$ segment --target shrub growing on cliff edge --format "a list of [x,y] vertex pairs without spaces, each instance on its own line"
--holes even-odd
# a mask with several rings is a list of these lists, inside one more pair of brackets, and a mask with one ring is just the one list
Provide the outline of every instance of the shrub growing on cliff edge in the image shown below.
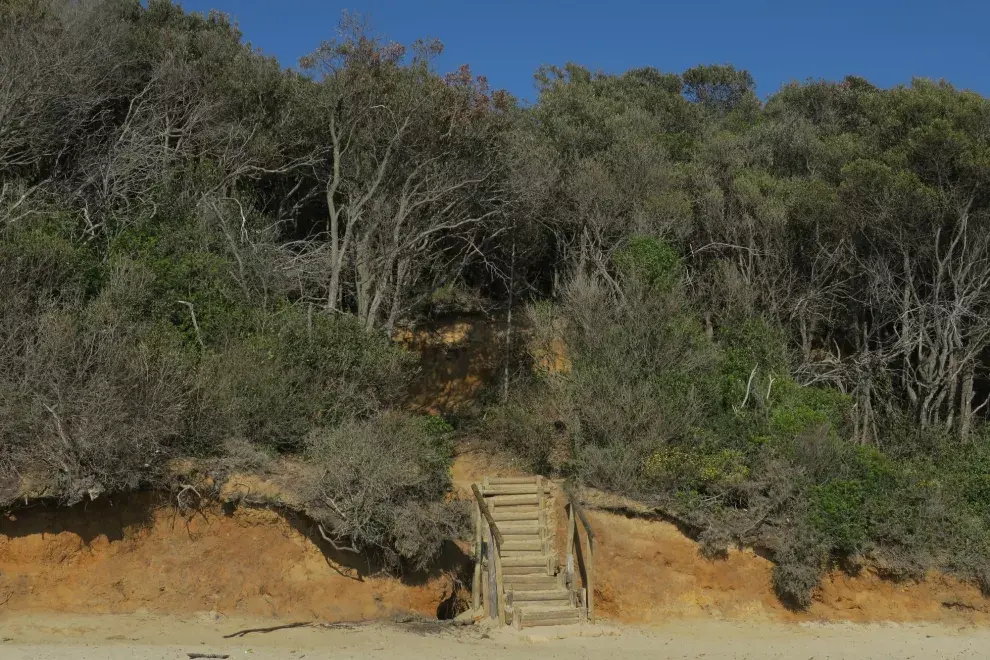
[[450,428],[436,418],[413,417],[398,413],[385,413],[364,421],[350,421],[336,428],[314,430],[306,437],[306,457],[320,472],[320,476],[304,487],[308,514],[319,523],[322,536],[338,550],[370,551],[380,556],[387,569],[404,568],[423,569],[438,555],[444,541],[458,537],[467,525],[467,509],[460,502],[447,499],[451,484],[449,470],[453,455]]

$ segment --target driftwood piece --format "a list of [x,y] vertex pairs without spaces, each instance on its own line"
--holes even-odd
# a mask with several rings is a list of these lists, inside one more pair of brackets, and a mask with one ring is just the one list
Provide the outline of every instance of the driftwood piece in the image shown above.
[[312,626],[315,623],[311,621],[304,621],[264,628],[253,628],[243,630],[224,636],[225,639],[236,637],[241,637],[251,633],[266,633],[279,630]]

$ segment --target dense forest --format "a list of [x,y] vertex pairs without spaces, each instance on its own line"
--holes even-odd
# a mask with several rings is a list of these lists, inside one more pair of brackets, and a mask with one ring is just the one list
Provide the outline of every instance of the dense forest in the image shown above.
[[[773,552],[775,588],[783,599],[800,608],[829,566],[871,566],[896,579],[940,569],[990,588],[990,146],[990,101],[931,79],[883,90],[858,77],[789,84],[761,101],[750,73],[727,65],[703,65],[678,74],[646,67],[612,75],[569,64],[537,71],[538,99],[523,104],[465,66],[450,74],[436,70],[441,43],[392,44],[351,15],[294,70],[251,48],[226,16],[187,13],[169,0],[7,0],[0,9],[0,498],[7,506],[29,493],[69,504],[125,490],[171,487],[169,465],[178,459],[211,461],[218,471],[264,470],[282,456],[319,468],[298,484],[325,538],[338,546],[380,552],[394,567],[421,566],[462,529],[463,511],[449,496],[449,465],[457,438],[471,437],[518,457],[536,470],[641,500],[694,529],[713,558],[739,543]],[[515,318],[505,349],[513,367],[473,413],[447,419],[414,414],[400,404],[420,359],[391,340],[394,333],[453,313]],[[567,368],[547,370],[541,356],[564,345]]]

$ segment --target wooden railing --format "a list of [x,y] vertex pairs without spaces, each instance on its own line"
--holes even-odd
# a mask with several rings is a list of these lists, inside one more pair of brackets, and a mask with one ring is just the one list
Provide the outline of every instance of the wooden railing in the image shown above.
[[[580,503],[578,496],[569,489],[566,489],[568,517],[566,575],[569,588],[574,588],[574,571],[576,558],[579,570],[583,568],[582,575],[585,592],[585,602],[589,622],[595,624],[594,599],[594,571],[595,533]],[[581,536],[578,532],[578,521],[583,526],[587,543],[587,554],[582,547]]]
[[[476,611],[481,607],[482,592],[485,592],[485,605],[488,609],[490,618],[497,618],[504,625],[506,621],[505,616],[506,601],[501,556],[503,537],[483,495],[477,484],[472,484],[472,490],[476,500],[475,515],[475,543],[475,567],[472,588],[472,603]],[[487,523],[489,543],[485,543],[482,520]],[[487,567],[487,576],[484,575],[483,565]]]

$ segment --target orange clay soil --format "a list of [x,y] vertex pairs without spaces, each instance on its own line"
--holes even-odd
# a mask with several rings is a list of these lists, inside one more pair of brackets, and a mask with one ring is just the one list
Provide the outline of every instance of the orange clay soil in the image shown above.
[[[175,614],[202,612],[233,615],[353,621],[382,618],[408,611],[435,617],[440,604],[451,593],[453,581],[446,571],[405,580],[367,576],[367,564],[361,557],[327,555],[311,539],[306,521],[266,509],[241,508],[226,512],[213,508],[186,518],[145,494],[68,509],[36,507],[0,518],[0,613],[44,611],[83,613],[126,613],[141,611]],[[460,553],[453,549],[454,564]]]
[[[169,504],[144,494],[65,509],[37,506],[0,519],[0,612],[123,613],[141,611],[175,614],[208,611],[229,615],[348,621],[382,618],[406,611],[433,616],[454,591],[453,575],[468,567],[467,547],[449,546],[434,573],[405,578],[373,577],[365,559],[316,545],[306,519],[261,508],[212,509],[185,518]],[[867,570],[855,577],[838,572],[827,577],[808,612],[794,613],[781,606],[771,589],[771,562],[749,550],[732,550],[725,560],[707,560],[700,555],[697,544],[670,523],[588,509],[597,536],[595,600],[601,617],[620,623],[657,624],[677,617],[767,621],[939,622],[990,624],[990,604],[975,587],[938,574],[922,582],[892,583]],[[516,465],[476,450],[461,452],[452,471],[458,496],[468,497],[470,483],[486,475],[523,475]],[[566,517],[558,498],[558,542],[562,551]]]
[[[596,535],[596,602],[599,615],[615,622],[634,624],[658,624],[673,618],[711,618],[728,620],[862,622],[956,622],[990,624],[990,601],[984,598],[977,587],[946,576],[934,574],[923,581],[891,582],[866,569],[855,577],[836,571],[827,576],[815,594],[813,604],[806,612],[793,612],[784,607],[774,593],[771,580],[772,562],[749,549],[729,551],[727,559],[708,560],[700,554],[698,544],[683,534],[673,523],[642,517],[632,517],[586,507]],[[459,455],[452,470],[457,492],[470,493],[470,484],[485,476],[520,476],[526,473],[508,459],[491,456],[482,451],[469,449]],[[567,516],[563,496],[556,488],[557,547],[561,557],[565,556]],[[635,503],[601,493],[589,493],[592,501],[611,508],[637,509]]]
[[797,613],[785,609],[774,595],[771,582],[772,562],[749,550],[730,550],[727,559],[707,560],[699,553],[698,544],[683,535],[675,525],[662,521],[638,519],[599,511],[587,512],[597,536],[596,555],[596,604],[602,616],[627,623],[655,624],[679,617],[709,617],[719,619],[758,621],[903,622],[942,621],[990,624],[990,601],[984,599],[976,587],[945,576],[933,575],[921,582],[891,582],[866,569],[855,577],[837,571],[827,576],[808,611]]

